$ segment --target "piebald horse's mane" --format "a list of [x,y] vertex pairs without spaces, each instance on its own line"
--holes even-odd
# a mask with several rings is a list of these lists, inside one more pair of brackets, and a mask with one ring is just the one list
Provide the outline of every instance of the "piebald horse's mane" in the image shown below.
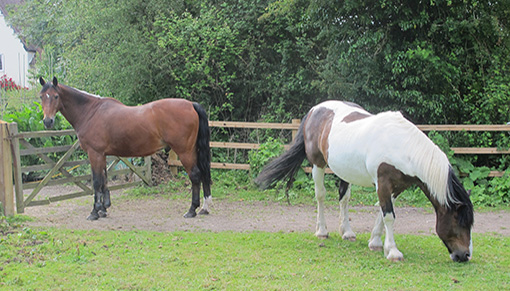
[[386,122],[392,126],[398,127],[403,136],[406,136],[405,140],[401,141],[403,147],[405,147],[405,153],[409,160],[409,164],[413,165],[411,174],[404,171],[405,174],[418,177],[428,188],[432,196],[443,206],[447,206],[456,201],[448,187],[450,164],[446,155],[432,142],[426,136],[423,132],[402,116],[401,112],[385,112],[378,114],[379,122]]
[[[405,145],[410,164],[415,166],[411,175],[418,177],[428,188],[431,195],[437,200],[440,205],[449,209],[464,205],[473,208],[469,199],[469,195],[455,174],[447,157],[441,149],[436,145],[421,131],[413,124],[403,117],[400,112],[384,112],[378,114],[379,118],[386,119],[390,119],[402,130],[406,130],[406,140],[402,142]],[[469,211],[461,211],[459,222],[466,225],[471,225],[473,222],[472,214],[470,218]],[[391,124],[389,120],[387,124]],[[411,173],[404,173],[409,175]]]

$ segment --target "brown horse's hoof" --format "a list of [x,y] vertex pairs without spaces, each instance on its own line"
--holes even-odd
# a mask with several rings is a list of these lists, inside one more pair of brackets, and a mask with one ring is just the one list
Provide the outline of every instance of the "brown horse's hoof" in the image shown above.
[[97,220],[99,219],[99,215],[95,212],[91,212],[89,216],[88,215],[87,220],[92,221]]
[[197,216],[195,215],[197,215],[195,211],[188,211],[184,216],[184,218],[193,218]]
[[209,213],[209,211],[203,209],[201,210],[200,210],[198,214],[201,215],[208,215]]

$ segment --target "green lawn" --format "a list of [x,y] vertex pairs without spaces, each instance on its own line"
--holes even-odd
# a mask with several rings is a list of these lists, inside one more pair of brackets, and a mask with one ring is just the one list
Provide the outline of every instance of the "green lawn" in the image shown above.
[[55,229],[34,229],[20,228],[0,236],[0,290],[175,290],[179,289],[200,290],[226,289],[231,290],[443,290],[451,289],[466,290],[501,290],[510,288],[510,237],[474,234],[475,253],[471,262],[462,264],[452,262],[440,240],[434,236],[397,235],[400,250],[405,254],[405,261],[396,263],[388,262],[380,252],[372,252],[367,247],[368,234],[360,234],[356,243],[344,241],[335,233],[329,240],[319,240],[310,233],[236,233],[232,232],[212,233],[173,232],[165,233],[142,231],[78,231]]
[[[50,228],[27,228],[23,226],[24,215],[5,220],[0,217],[0,290],[261,290],[506,290],[510,290],[510,238],[492,234],[473,234],[474,258],[468,263],[455,263],[451,261],[445,247],[437,236],[395,235],[399,248],[405,256],[405,261],[394,263],[385,259],[382,252],[372,252],[367,248],[368,233],[357,234],[358,242],[343,241],[338,233],[332,233],[330,239],[319,240],[310,232],[279,233],[195,232],[105,231],[87,231]],[[214,197],[234,201],[266,200],[286,202],[282,191],[259,191],[243,182],[232,179],[228,187],[219,182],[215,184]],[[129,190],[126,199],[142,199],[158,193],[173,193],[168,199],[189,199],[189,190],[183,179],[156,187],[142,187]],[[373,205],[377,199],[370,189],[353,188],[353,204]],[[291,193],[292,204],[315,203],[312,190],[307,189]],[[411,194],[401,202],[405,205],[429,205],[422,196],[417,201]],[[328,203],[337,204],[337,192],[328,189]]]

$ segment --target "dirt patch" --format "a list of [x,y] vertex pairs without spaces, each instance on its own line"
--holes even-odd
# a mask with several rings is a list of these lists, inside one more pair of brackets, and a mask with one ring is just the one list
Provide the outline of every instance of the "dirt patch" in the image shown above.
[[[91,196],[55,203],[49,205],[26,208],[25,214],[34,218],[34,222],[29,222],[27,226],[39,226],[75,229],[119,230],[186,231],[209,231],[218,232],[223,231],[246,232],[255,231],[280,232],[315,232],[316,207],[312,205],[290,205],[271,202],[235,202],[217,199],[213,201],[210,215],[201,216],[191,219],[184,219],[183,214],[189,209],[190,201],[186,200],[157,196],[150,198],[133,200],[128,198],[120,191],[112,191],[112,206],[109,210],[109,216],[96,221],[85,220],[92,208],[93,198]],[[396,209],[395,233],[400,234],[419,234],[428,235],[435,234],[435,215],[431,207],[426,209],[406,207]],[[510,237],[510,212],[504,211],[475,213],[475,223],[473,231],[477,233],[494,233]],[[350,209],[351,226],[356,233],[366,233],[371,231],[379,208],[375,206],[355,206]],[[338,232],[339,216],[339,207],[328,206],[325,212],[329,232]],[[59,192],[68,193],[72,190],[67,187],[44,187],[45,195],[55,195]]]
[[151,156],[151,165],[152,181],[153,185],[157,185],[169,182],[173,177],[174,178],[170,171],[170,169],[167,163],[168,157],[168,151],[161,150]]

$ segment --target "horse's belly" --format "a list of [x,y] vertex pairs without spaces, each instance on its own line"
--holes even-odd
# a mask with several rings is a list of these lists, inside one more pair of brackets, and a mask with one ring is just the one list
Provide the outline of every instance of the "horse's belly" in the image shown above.
[[336,156],[334,153],[328,158],[328,164],[331,170],[339,177],[343,180],[351,184],[353,184],[366,187],[370,187],[374,186],[375,177],[370,174],[366,166],[365,160],[361,158],[354,155],[337,154]]

